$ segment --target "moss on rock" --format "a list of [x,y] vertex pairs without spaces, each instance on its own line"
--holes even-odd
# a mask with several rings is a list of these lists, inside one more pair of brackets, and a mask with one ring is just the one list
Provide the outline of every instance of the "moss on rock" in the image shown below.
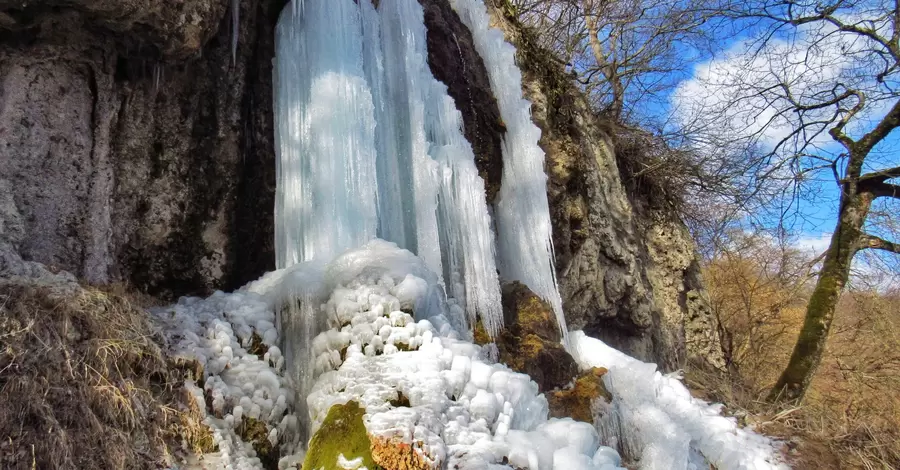
[[545,394],[548,401],[551,417],[561,418],[570,417],[576,420],[593,424],[592,404],[595,399],[602,398],[609,402],[612,398],[603,383],[602,376],[608,371],[604,368],[595,368],[581,374],[576,380],[573,386],[567,389],[550,391]]
[[474,342],[479,345],[482,346],[493,342],[489,335],[484,327],[482,320],[479,318],[476,322],[474,329]]
[[269,470],[277,470],[280,456],[278,448],[272,444],[268,438],[269,430],[264,421],[244,416],[237,431],[242,441],[251,444],[264,469]]
[[[570,382],[577,374],[577,364],[560,343],[561,336],[552,307],[519,282],[512,282],[503,285],[502,300],[505,326],[496,339],[501,361],[515,371],[527,374],[538,384],[541,390],[549,390],[562,387]],[[475,333],[476,341],[490,342],[485,331],[476,324]]]
[[362,419],[365,411],[357,402],[351,401],[345,404],[340,404],[332,406],[322,424],[310,441],[309,448],[302,469],[313,469],[339,470],[337,463],[339,455],[343,455],[347,459],[352,460],[360,457],[364,460],[361,464],[370,470],[384,470],[373,458],[369,437]]

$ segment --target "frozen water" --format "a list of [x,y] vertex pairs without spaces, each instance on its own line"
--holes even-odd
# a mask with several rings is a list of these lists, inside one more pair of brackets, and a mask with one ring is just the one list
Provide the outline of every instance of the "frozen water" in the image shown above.
[[556,280],[551,233],[551,225],[544,167],[544,154],[538,145],[541,133],[531,120],[530,102],[523,98],[521,73],[515,62],[515,48],[504,40],[503,33],[490,27],[490,20],[484,4],[479,0],[449,0],[452,6],[472,33],[476,49],[484,61],[506,130],[503,143],[503,170],[500,189],[495,211],[500,274],[506,279],[521,281],[539,296],[550,303],[555,313],[565,344],[568,333]]
[[350,0],[324,1],[305,1],[300,16],[287,7],[282,13],[277,27],[275,68],[276,162],[277,185],[275,215],[276,249],[276,267],[283,268],[318,257],[328,260],[348,249],[360,246],[376,236],[377,218],[376,211],[375,122],[373,101],[363,68],[361,19],[357,5]]
[[318,257],[326,260],[379,236],[419,255],[454,304],[465,309],[465,315],[450,318],[462,332],[480,315],[490,336],[496,335],[503,323],[493,235],[482,179],[478,175],[471,144],[463,137],[461,116],[444,85],[433,78],[427,63],[426,35],[422,8],[416,0],[386,0],[379,3],[377,12],[371,3],[346,0],[305,0],[302,5],[286,8],[278,24],[275,91],[278,152],[276,208],[276,267],[283,268]]
[[[388,242],[376,239],[323,265],[303,263],[270,274],[232,294],[217,293],[208,299],[182,299],[177,305],[156,312],[168,330],[172,351],[193,355],[206,366],[205,390],[212,413],[205,417],[220,447],[224,468],[258,468],[258,459],[233,430],[245,416],[265,420],[270,439],[283,449],[282,468],[295,468],[302,458],[306,422],[315,431],[332,405],[353,400],[365,407],[364,422],[371,436],[402,440],[437,468],[561,470],[620,470],[622,462],[616,446],[643,469],[678,469],[705,468],[711,464],[724,469],[784,469],[770,439],[738,427],[734,420],[720,415],[720,408],[693,398],[676,378],[659,374],[654,365],[637,361],[578,331],[571,334],[572,348],[580,367],[607,366],[604,382],[614,399],[607,407],[596,406],[595,426],[568,419],[548,419],[548,403],[531,379],[491,360],[489,351],[461,338],[448,319],[449,304],[432,299],[441,287],[422,259]],[[296,400],[290,389],[301,387],[292,368],[285,370],[273,306],[295,303],[300,292],[310,317],[324,319],[324,329],[307,345],[304,372],[311,387]],[[271,347],[262,359],[248,353],[246,349],[254,335]],[[203,404],[205,392],[188,384]],[[409,406],[394,404],[404,396]]]
[[[581,367],[605,367],[610,371],[604,375],[604,383],[614,398],[608,409],[603,409],[595,419],[603,439],[614,445],[618,445],[625,455],[640,461],[642,469],[659,469],[688,468],[707,462],[720,469],[780,469],[787,468],[781,461],[772,441],[766,437],[738,426],[735,419],[721,416],[721,407],[692,397],[687,389],[676,377],[662,375],[655,366],[630,357],[579,331],[574,331],[570,337],[573,355]],[[606,459],[598,453],[594,460]]]

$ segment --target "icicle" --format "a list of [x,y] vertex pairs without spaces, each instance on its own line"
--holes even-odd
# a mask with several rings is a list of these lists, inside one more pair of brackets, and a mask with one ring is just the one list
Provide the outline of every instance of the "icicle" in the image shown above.
[[437,165],[428,155],[428,144],[425,133],[424,122],[427,93],[424,71],[427,70],[423,13],[418,3],[407,0],[389,0],[380,3],[379,8],[383,38],[385,81],[390,95],[395,101],[392,110],[396,134],[399,168],[404,172],[400,176],[401,187],[413,198],[403,198],[403,205],[406,247],[425,260],[427,266],[440,275],[443,271],[437,222]]
[[447,94],[446,86],[434,80],[432,84],[432,96],[426,121],[432,143],[430,153],[441,164],[440,200],[441,242],[446,261],[445,274],[450,295],[465,305],[470,325],[474,327],[476,311],[481,317],[485,328],[490,337],[496,337],[503,325],[503,317],[499,282],[495,261],[494,240],[483,181],[476,168],[472,148],[462,133],[462,118],[453,101]]
[[543,168],[544,155],[537,143],[541,132],[533,123],[530,116],[530,103],[522,97],[521,73],[515,63],[515,48],[504,41],[502,32],[490,27],[490,19],[483,3],[478,0],[450,0],[451,5],[471,32],[478,52],[485,62],[491,85],[507,130],[503,144],[503,171],[500,190],[495,212],[498,236],[499,266],[502,277],[523,282],[533,291],[552,305],[566,345],[568,334],[555,276],[549,207],[546,192],[546,175]]
[[156,62],[153,67],[153,95],[155,96],[158,92],[160,83],[162,76],[162,66],[160,62]]
[[378,157],[376,167],[378,183],[378,237],[393,242],[403,248],[408,248],[413,240],[407,241],[405,215],[411,209],[414,198],[411,185],[404,185],[404,181],[411,181],[410,165],[407,161],[401,162],[398,153],[398,135],[395,123],[396,113],[396,100],[390,96],[386,81],[384,55],[382,49],[382,35],[379,16],[371,2],[366,1],[361,3],[363,31],[363,48],[364,68],[372,91],[376,122],[376,148]]
[[232,38],[231,48],[232,56],[232,65],[236,64],[236,55],[239,38],[240,7],[240,0],[231,0]]
[[502,311],[490,216],[482,180],[478,174],[472,149],[462,132],[462,118],[445,86],[434,78],[427,63],[427,49],[423,7],[415,0],[382,0],[377,11],[370,2],[354,3],[349,0],[302,0],[285,9],[278,23],[276,40],[275,85],[277,159],[276,228],[276,265],[281,268],[318,258],[327,259],[378,236],[414,252],[437,277],[437,283],[451,296],[451,323],[465,333],[479,315],[488,333],[494,337],[502,326]]

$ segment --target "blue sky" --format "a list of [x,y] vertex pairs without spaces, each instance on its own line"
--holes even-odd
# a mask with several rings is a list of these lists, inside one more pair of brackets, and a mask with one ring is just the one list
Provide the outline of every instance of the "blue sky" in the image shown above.
[[[674,90],[660,104],[652,103],[644,110],[652,114],[697,115],[702,115],[707,107],[725,109],[732,114],[732,108],[740,108],[721,96],[732,91],[734,85],[728,85],[731,76],[743,72],[741,60],[748,60],[744,52],[747,39],[753,30],[744,35],[731,37],[722,41],[718,46],[719,52],[694,66]],[[797,200],[780,202],[785,207],[771,207],[774,213],[787,208],[786,219],[770,218],[769,225],[775,225],[782,222],[805,243],[820,243],[833,231],[840,192],[830,169],[824,169],[811,174]],[[764,74],[781,74],[799,76],[797,87],[803,92],[804,82],[812,83],[814,79],[803,79],[804,75],[816,76],[816,70],[825,70],[824,75],[837,74],[853,65],[852,59],[846,59],[838,52],[827,51],[819,55],[826,67],[811,70],[798,67],[772,73],[768,69],[778,69],[776,62],[765,62],[767,56],[752,58],[753,66],[761,65]],[[895,132],[879,146],[868,160],[868,171],[900,165],[899,153],[900,135]],[[748,120],[748,116],[761,114],[758,108],[744,112],[734,111],[735,116],[731,120],[714,113],[715,119],[723,119],[721,128],[741,133],[741,125],[751,127],[759,124]],[[761,136],[759,142],[764,146],[773,145],[786,133],[785,129],[793,128],[788,121],[779,126],[758,127]],[[874,107],[867,121],[860,119],[857,129],[851,129],[851,135],[858,137],[869,130],[887,107]],[[837,156],[843,149],[826,135],[820,141],[816,155]],[[798,50],[795,41],[779,40],[772,41],[775,58],[780,52]],[[702,111],[684,111],[696,103],[700,103]],[[697,56],[696,51],[687,50],[685,56]],[[798,34],[798,42],[802,44],[804,34]]]

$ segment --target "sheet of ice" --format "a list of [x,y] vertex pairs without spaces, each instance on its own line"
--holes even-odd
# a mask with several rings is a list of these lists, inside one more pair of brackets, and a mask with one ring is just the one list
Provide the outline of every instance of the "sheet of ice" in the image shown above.
[[530,102],[523,98],[521,72],[515,63],[515,48],[504,40],[503,33],[490,27],[490,19],[482,0],[450,0],[451,5],[472,33],[476,49],[484,61],[493,93],[497,100],[501,116],[506,127],[503,145],[503,170],[500,189],[495,210],[500,273],[503,278],[520,281],[552,305],[562,332],[564,345],[568,334],[556,281],[551,233],[551,222],[546,190],[546,175],[544,171],[544,154],[538,145],[541,133],[531,120]]
[[612,404],[594,417],[602,439],[621,450],[628,457],[639,460],[641,469],[676,469],[705,468],[704,459],[719,469],[787,469],[774,445],[769,438],[738,426],[736,420],[721,415],[721,405],[714,405],[692,397],[686,387],[676,378],[661,374],[654,364],[645,363],[630,357],[579,331],[570,334],[571,352],[582,368],[605,367],[610,371],[604,375],[604,383],[613,397]]

